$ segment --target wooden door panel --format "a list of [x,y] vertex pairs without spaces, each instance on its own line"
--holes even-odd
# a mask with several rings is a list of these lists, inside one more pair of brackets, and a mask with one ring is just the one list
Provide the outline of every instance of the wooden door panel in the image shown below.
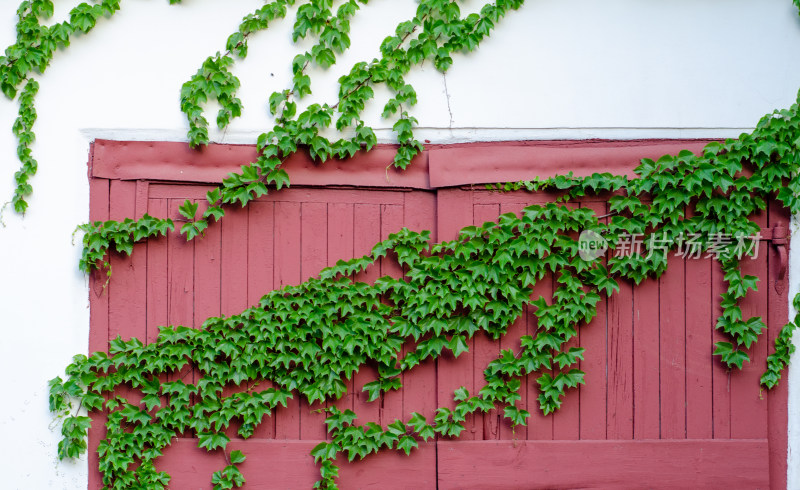
[[[741,305],[745,316],[763,316],[769,327],[742,372],[729,373],[711,354],[714,342],[727,339],[714,328],[724,283],[716,261],[671,259],[666,274],[637,286],[621,280],[620,292],[600,302],[596,319],[581,328],[573,344],[585,347],[586,386],[569,392],[559,413],[545,417],[538,411],[536,373],[524,378],[521,405],[532,413],[527,427],[513,427],[496,411],[468,418],[461,439],[427,443],[409,457],[393,452],[369,457],[367,461],[341,465],[341,488],[442,488],[659,487],[682,486],[772,488],[785,487],[786,380],[769,394],[757,385],[773,340],[786,319],[785,277],[779,277],[779,254],[767,240],[760,245],[758,260],[744,259],[744,273],[765,278]],[[432,241],[453,240],[462,227],[496,220],[500,213],[519,212],[527,205],[546,202],[554,196],[454,188],[424,190],[293,188],[258,199],[243,209],[230,209],[222,222],[210,225],[204,237],[187,243],[177,231],[135,246],[134,256],[112,258],[113,278],[105,289],[98,275],[91,276],[91,350],[106,350],[108,340],[118,335],[154,341],[160,325],[181,324],[199,328],[206,317],[239,313],[272,289],[298,284],[339,260],[364,255],[378,241],[406,226],[415,230],[431,230]],[[453,391],[462,385],[475,394],[483,384],[483,368],[504,349],[519,350],[519,337],[537,332],[534,307],[527,307],[499,341],[479,333],[457,360],[447,353],[402,375],[403,389],[369,403],[360,388],[378,375],[366,366],[352,379],[347,395],[334,404],[356,411],[359,423],[373,421],[385,425],[397,418],[407,419],[414,410],[431,419],[437,406],[453,407]],[[230,429],[231,449],[241,448],[249,457],[242,467],[250,488],[308,488],[318,475],[308,450],[325,437],[323,414],[296,398],[261,425],[254,436],[245,442]],[[211,186],[120,181],[94,178],[90,185],[93,221],[148,214],[180,220],[178,208],[186,198],[201,201]],[[224,465],[219,454],[208,454],[186,433],[160,458],[157,466],[173,474],[173,488],[209,488],[210,474]],[[386,257],[353,279],[370,282],[385,274],[397,277],[404,272],[394,260]],[[758,219],[764,229],[789,221],[785,212],[774,205]],[[551,297],[554,279],[549,274],[534,287],[532,297]],[[605,215],[608,206],[603,199],[589,198],[575,204]],[[102,434],[102,416],[97,416],[90,434],[90,449],[95,449]],[[90,450],[90,487],[100,487],[95,452]],[[387,481],[390,473],[403,478]]]

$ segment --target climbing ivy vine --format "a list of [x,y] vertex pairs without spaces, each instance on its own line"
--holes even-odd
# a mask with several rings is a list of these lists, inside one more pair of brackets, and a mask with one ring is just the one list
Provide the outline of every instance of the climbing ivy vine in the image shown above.
[[[379,377],[365,386],[371,401],[402,387],[401,374],[448,351],[456,358],[468,350],[468,340],[480,332],[499,339],[528,304],[533,307],[539,328],[487,365],[483,373],[486,385],[474,394],[461,387],[454,392],[455,408],[438,408],[432,421],[415,412],[385,426],[357,423],[357,413],[330,406],[325,420],[330,438],[311,451],[320,469],[319,488],[335,488],[339,458],[362,459],[383,449],[411,452],[422,439],[460,436],[467,415],[500,408],[513,425],[524,425],[531,414],[519,406],[521,377],[538,373],[539,407],[545,415],[559,409],[568,391],[585,381],[577,366],[585,350],[566,345],[597,313],[597,303],[617,291],[619,280],[641,281],[662,275],[673,247],[691,237],[719,261],[728,287],[721,297],[722,313],[715,326],[730,338],[716,344],[714,354],[730,368],[741,369],[766,326],[761,318],[744,318],[738,302],[758,286],[758,278],[742,274],[739,265],[753,250],[751,239],[760,230],[749,218],[774,198],[794,213],[800,212],[800,115],[797,104],[764,117],[753,132],[734,140],[709,144],[700,155],[688,152],[640,162],[634,178],[601,174],[578,178],[571,175],[492,186],[496,190],[558,191],[558,201],[525,208],[521,215],[507,214],[481,226],[463,228],[456,240],[431,245],[428,234],[403,229],[376,245],[368,255],[337,264],[302,284],[267,293],[257,305],[231,317],[209,318],[200,329],[164,325],[155,342],[111,340],[108,351],[76,356],[65,375],[50,382],[50,409],[63,419],[59,457],[70,458],[84,453],[90,420],[76,409],[107,413],[106,436],[99,444],[99,466],[106,488],[163,488],[171,479],[154,465],[177,434],[196,433],[201,448],[224,452],[229,439],[224,430],[237,423],[239,436],[249,438],[261,422],[297,395],[310,403],[337,400],[346,393],[346,382],[364,365],[378,366]],[[380,58],[355,64],[339,81],[338,100],[298,109],[299,101],[312,93],[309,65],[329,68],[350,45],[349,24],[366,0],[341,1],[335,10],[332,0],[273,0],[245,17],[222,51],[207,58],[180,90],[180,107],[188,119],[190,144],[198,146],[209,142],[204,105],[213,98],[221,105],[215,121],[221,129],[241,114],[240,83],[230,68],[248,55],[248,40],[296,8],[292,40],[314,39],[314,45],[291,61],[292,85],[267,99],[276,125],[257,139],[258,157],[207,194],[208,208],[198,217],[199,204],[188,200],[179,210],[185,220],[180,230],[188,240],[197,239],[233,205],[245,206],[254,199],[290,185],[283,163],[297,151],[308,152],[314,160],[347,159],[376,145],[375,133],[360,116],[380,83],[392,92],[383,107],[383,117],[392,121],[399,146],[392,165],[404,170],[423,148],[412,132],[417,120],[408,112],[417,102],[416,90],[404,80],[412,68],[428,61],[444,73],[453,62],[453,53],[474,51],[506,13],[519,7],[523,0],[497,0],[466,16],[454,0],[421,0],[414,16],[401,24],[380,45]],[[31,153],[37,83],[32,74],[43,73],[58,49],[119,9],[119,0],[77,5],[64,22],[46,26],[39,21],[53,14],[51,0],[23,1],[18,9],[17,40],[0,59],[0,89],[12,100],[19,92],[19,116],[14,125],[21,167],[15,176],[14,210],[24,214],[37,164]],[[82,224],[84,250],[80,268],[88,273],[110,272],[109,253],[132,254],[133,244],[175,229],[171,220],[145,215],[142,219]],[[644,246],[641,253],[610,257],[606,263],[579,255],[574,233],[590,229],[614,246],[622,236],[640,235]],[[769,389],[777,384],[793,350],[790,337],[800,317],[782,328],[760,383]],[[212,475],[215,488],[240,488],[245,478],[237,467],[247,456],[236,450],[226,454],[230,464]],[[379,260],[396,260],[406,271],[402,278],[383,277],[368,285],[351,278]],[[587,194],[609,195],[610,216],[603,220],[587,208],[573,209],[566,204]],[[533,285],[551,272],[557,284],[551,297],[531,298]],[[191,369],[197,373],[197,383],[188,383],[169,375]],[[720,244],[721,235],[734,239]],[[266,379],[273,387],[260,389]]]

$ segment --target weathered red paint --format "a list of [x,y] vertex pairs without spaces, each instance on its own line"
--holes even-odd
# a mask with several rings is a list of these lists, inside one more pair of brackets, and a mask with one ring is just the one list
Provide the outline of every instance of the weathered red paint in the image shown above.
[[[351,464],[342,463],[341,488],[454,488],[609,487],[785,488],[787,399],[786,379],[772,392],[760,392],[757,380],[778,330],[787,320],[788,300],[773,287],[780,273],[780,256],[771,244],[762,243],[758,260],[744,261],[745,272],[767,279],[743,302],[744,315],[762,316],[770,327],[743,371],[731,374],[711,357],[714,342],[725,338],[713,329],[724,284],[718,265],[709,260],[670,260],[669,270],[658,280],[648,280],[638,286],[623,281],[620,292],[600,303],[596,319],[572,343],[586,348],[586,385],[568,395],[560,412],[544,418],[536,408],[538,373],[524,380],[521,404],[532,413],[528,427],[512,428],[497,411],[469,418],[461,439],[427,444],[409,457],[391,452]],[[223,222],[209,226],[204,238],[187,243],[177,232],[137,245],[133,258],[112,258],[114,273],[107,290],[96,274],[90,281],[91,315],[90,350],[105,350],[110,336],[155,338],[160,324],[182,324],[198,328],[207,316],[238,313],[272,289],[305,280],[336,261],[366,254],[374,243],[402,227],[431,230],[433,241],[452,240],[463,226],[495,220],[500,213],[519,212],[524,206],[553,198],[547,194],[491,193],[479,187],[432,187],[437,182],[460,185],[464,183],[541,176],[567,162],[584,161],[595,151],[600,171],[629,172],[639,157],[684,148],[689,142],[555,142],[432,147],[407,174],[396,174],[387,184],[384,160],[390,148],[350,163],[318,168],[301,159],[289,166],[294,187],[259,198],[245,209],[230,209]],[[94,147],[90,180],[91,220],[151,215],[178,219],[178,207],[186,198],[202,202],[209,185],[251,158],[253,148],[216,146],[197,154],[176,143],[134,143],[98,141]],[[463,385],[475,393],[483,384],[482,369],[503,349],[518,349],[520,336],[536,332],[536,317],[528,307],[499,342],[479,334],[465,355],[426,362],[403,377],[404,388],[370,404],[360,388],[378,375],[367,366],[355,376],[348,394],[335,405],[355,410],[360,422],[373,421],[385,424],[416,411],[431,419],[437,406],[453,406],[452,391]],[[262,424],[250,440],[241,440],[232,426],[230,449],[243,449],[249,457],[242,467],[250,488],[309,488],[317,474],[308,450],[326,435],[318,409],[296,399]],[[222,456],[197,449],[192,434],[183,434],[156,464],[174,475],[173,488],[210,488],[210,473],[225,466]],[[403,272],[395,262],[386,258],[355,278],[366,281]],[[788,226],[788,214],[771,202],[769,210],[756,218],[762,227]],[[495,154],[490,168],[467,165],[463,172],[453,170],[465,157]],[[603,214],[608,207],[603,197],[589,197],[576,204]],[[533,297],[552,295],[553,279],[549,275],[534,287]],[[93,451],[103,434],[102,417],[97,416],[89,436]],[[91,469],[90,488],[100,488],[100,474]],[[90,468],[97,468],[95,452],[90,452]],[[508,155],[510,168],[497,173]]]
[[695,440],[581,441],[516,441],[483,441],[457,442],[443,441],[438,443],[438,489],[474,489],[587,488],[606,489],[610,488],[673,489],[743,489],[768,488],[770,484],[767,469],[768,442],[763,439],[717,441],[699,439]]

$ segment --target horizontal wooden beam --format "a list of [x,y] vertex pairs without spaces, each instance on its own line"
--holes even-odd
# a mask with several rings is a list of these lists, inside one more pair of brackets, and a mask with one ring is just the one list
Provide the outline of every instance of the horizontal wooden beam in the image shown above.
[[[238,467],[247,481],[246,488],[259,489],[310,489],[319,478],[319,470],[310,454],[311,450],[319,441],[249,439],[251,440],[232,440],[225,449],[228,454],[233,450],[241,450],[248,459]],[[409,456],[397,451],[384,451],[368,456],[365,460],[348,463],[345,455],[340,455],[337,463],[340,468],[338,481],[340,488],[436,488],[436,450],[433,443],[422,443]],[[210,489],[213,472],[221,470],[228,464],[222,451],[209,452],[197,447],[198,439],[179,438],[164,450],[164,455],[156,460],[155,466],[160,471],[165,471],[171,475],[170,488],[181,489]],[[94,482],[99,482],[97,473]]]
[[[700,152],[708,140],[635,140],[629,141],[586,140],[582,141],[527,141],[429,145],[404,172],[391,167],[397,145],[378,145],[371,152],[360,152],[351,160],[331,159],[323,163],[313,161],[306,152],[296,152],[284,164],[294,186],[348,186],[421,189],[432,189],[465,185],[546,178],[570,170],[577,176],[586,176],[596,172],[631,176],[642,158],[657,158],[665,154],[675,154],[684,149]],[[98,139],[93,144],[89,177],[117,180],[140,180],[203,183],[220,183],[230,172],[240,172],[240,167],[255,160],[258,154],[254,145],[234,145],[212,144],[200,149],[192,149],[185,143],[167,142],[116,141]]]
[[618,441],[467,441],[442,442],[438,444],[439,489],[483,489],[492,488],[515,489],[548,488],[643,488],[656,489],[695,488],[700,489],[769,488],[768,444],[766,439],[748,440],[652,440]]

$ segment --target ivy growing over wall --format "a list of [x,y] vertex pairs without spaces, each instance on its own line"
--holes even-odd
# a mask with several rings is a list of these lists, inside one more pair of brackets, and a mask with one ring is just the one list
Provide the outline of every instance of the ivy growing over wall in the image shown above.
[[[468,340],[481,330],[498,339],[528,303],[534,306],[539,330],[522,338],[518,349],[507,349],[484,369],[485,387],[473,394],[460,387],[454,394],[455,409],[439,408],[431,422],[416,412],[383,428],[377,424],[355,425],[356,413],[331,407],[326,422],[331,439],[311,451],[321,470],[320,488],[334,488],[338,458],[361,459],[382,449],[413,450],[421,439],[459,436],[466,416],[499,407],[514,425],[525,424],[530,414],[518,406],[521,377],[547,368],[555,373],[539,375],[539,408],[546,414],[558,410],[568,390],[583,383],[583,372],[576,368],[584,349],[564,347],[580,328],[594,318],[598,301],[616,291],[621,278],[637,283],[666,271],[669,248],[654,244],[679,243],[682,236],[701,236],[705,253],[717,234],[738,238],[717,250],[728,287],[722,295],[723,312],[716,325],[732,340],[717,343],[715,352],[728,367],[740,369],[765,327],[761,318],[743,318],[738,302],[757,286],[758,278],[741,274],[738,266],[751,250],[749,240],[759,229],[749,218],[773,197],[795,212],[800,211],[800,117],[797,104],[764,117],[754,132],[737,140],[709,144],[701,156],[686,152],[640,163],[634,179],[602,173],[583,178],[561,175],[546,180],[497,185],[498,189],[561,190],[558,202],[525,208],[521,216],[506,213],[497,221],[463,229],[456,240],[430,245],[428,234],[402,230],[376,245],[369,255],[338,264],[301,285],[270,292],[256,306],[230,318],[211,318],[198,330],[180,326],[163,328],[155,344],[114,339],[108,352],[79,357],[67,368],[68,380],[55,379],[52,385],[51,408],[65,416],[70,408],[69,397],[80,397],[87,410],[109,410],[108,433],[100,448],[101,468],[107,486],[162,485],[169,477],[154,470],[153,463],[175,435],[193,429],[202,448],[223,451],[230,439],[223,433],[232,422],[240,422],[239,435],[246,438],[290,397],[303,396],[308,402],[336,400],[346,393],[345,382],[364,364],[378,365],[379,379],[364,386],[373,401],[386,391],[402,389],[400,374],[448,350],[456,358],[468,349]],[[648,247],[639,254],[609,258],[607,267],[601,261],[581,258],[573,232],[592,229],[613,244],[622,234],[641,233]],[[800,317],[782,328],[761,383],[768,388],[776,385],[793,349],[790,339]],[[383,277],[372,284],[353,282],[352,277],[380,259],[395,258],[407,271],[402,278]],[[89,418],[68,416],[60,451],[69,456],[85,448],[84,434]],[[590,208],[569,209],[566,203],[583,195],[610,193],[611,219],[603,224]],[[558,285],[551,298],[531,298],[532,286],[547,273],[553,273]],[[244,478],[233,463],[214,476],[218,488],[229,488]],[[199,382],[163,381],[164,376],[188,367],[199,372]],[[133,388],[142,402],[131,402],[123,386]],[[259,380],[270,380],[274,386],[264,390],[257,388]],[[238,393],[224,395],[224,386],[239,386]],[[403,356],[402,345],[416,345]]]
[[[715,325],[730,337],[713,352],[727,367],[741,369],[766,326],[761,318],[744,318],[737,303],[757,286],[758,278],[741,274],[739,264],[751,250],[749,240],[759,229],[749,218],[775,198],[794,213],[800,213],[800,114],[797,104],[764,117],[753,132],[734,140],[709,144],[700,155],[689,152],[640,162],[634,179],[602,173],[579,179],[570,175],[494,186],[498,190],[560,191],[559,201],[499,217],[498,221],[463,229],[456,240],[430,245],[428,234],[404,229],[377,244],[369,255],[340,263],[303,284],[267,293],[257,305],[229,318],[209,318],[200,329],[165,325],[154,344],[114,339],[107,353],[75,356],[65,379],[55,378],[50,385],[50,409],[63,419],[59,457],[75,457],[85,451],[90,418],[77,414],[76,407],[108,414],[107,433],[98,450],[106,488],[164,488],[170,476],[155,469],[155,461],[178,434],[192,431],[208,451],[225,450],[229,439],[223,431],[237,421],[240,437],[250,437],[259,423],[297,395],[311,402],[336,400],[345,394],[347,380],[365,364],[378,365],[379,379],[364,386],[373,401],[388,391],[402,389],[400,374],[449,350],[456,358],[468,350],[468,340],[481,331],[499,339],[528,303],[534,307],[538,330],[485,366],[485,387],[475,394],[461,388],[454,392],[455,409],[439,408],[432,421],[415,412],[384,427],[371,423],[356,426],[356,413],[328,408],[326,423],[331,438],[311,451],[322,473],[317,487],[335,488],[338,458],[360,459],[386,448],[411,452],[422,439],[459,436],[466,416],[499,407],[514,425],[525,424],[530,413],[517,406],[521,377],[547,369],[554,373],[539,375],[539,406],[545,415],[559,409],[568,391],[583,383],[583,372],[576,367],[584,349],[564,347],[596,314],[596,303],[618,290],[618,281],[659,277],[666,269],[670,246],[690,236],[702,236],[703,252],[721,233],[737,239],[716,250],[728,288],[721,296],[722,314]],[[273,0],[245,17],[222,51],[207,58],[181,89],[180,106],[189,123],[188,139],[193,146],[208,144],[208,123],[203,106],[213,98],[221,105],[215,123],[224,129],[242,110],[231,65],[247,56],[249,37],[283,19],[296,6],[292,40],[314,38],[314,47],[293,58],[291,87],[272,94],[267,102],[277,124],[258,138],[258,157],[207,194],[208,209],[197,217],[198,204],[188,201],[180,208],[183,234],[191,241],[225,216],[226,209],[290,185],[282,165],[294,152],[307,151],[314,160],[345,159],[374,147],[377,137],[361,116],[377,84],[386,84],[392,95],[383,105],[383,117],[392,121],[399,145],[393,165],[404,170],[423,148],[412,132],[417,120],[408,112],[417,102],[416,90],[404,80],[413,67],[428,61],[444,73],[453,62],[453,53],[474,51],[506,13],[522,5],[522,0],[497,0],[464,17],[456,1],[422,0],[413,18],[401,23],[380,45],[380,58],[356,64],[339,81],[338,100],[298,109],[298,102],[312,93],[308,66],[330,67],[350,45],[349,24],[366,0],[342,1],[334,11],[332,0]],[[65,47],[74,33],[85,33],[119,9],[119,0],[75,6],[67,21],[45,27],[39,22],[54,12],[51,0],[23,1],[18,10],[17,40],[0,59],[0,89],[11,99],[21,88],[19,117],[14,126],[21,166],[15,177],[14,210],[24,214],[37,164],[30,151],[36,114],[33,103],[39,85],[31,75],[44,72],[59,47]],[[108,253],[132,254],[133,244],[175,228],[171,220],[145,215],[142,219],[82,224],[84,250],[80,268],[88,273],[108,267]],[[640,234],[646,246],[643,253],[610,258],[606,264],[579,256],[574,231],[593,230],[613,244],[624,234]],[[783,327],[760,382],[769,389],[777,384],[793,350],[791,335],[800,317]],[[397,260],[407,271],[402,278],[383,277],[371,285],[352,281],[352,276],[382,258]],[[247,456],[232,450],[228,466],[213,474],[215,488],[239,488],[245,479],[237,467]],[[608,194],[612,216],[605,223],[589,209],[572,209],[565,204],[588,194]],[[532,286],[550,272],[558,283],[551,297],[531,298]],[[191,368],[199,374],[195,384],[168,375]],[[266,379],[273,384],[268,390],[258,387]],[[402,345],[415,345],[403,356]],[[334,128],[338,138],[325,137]]]

